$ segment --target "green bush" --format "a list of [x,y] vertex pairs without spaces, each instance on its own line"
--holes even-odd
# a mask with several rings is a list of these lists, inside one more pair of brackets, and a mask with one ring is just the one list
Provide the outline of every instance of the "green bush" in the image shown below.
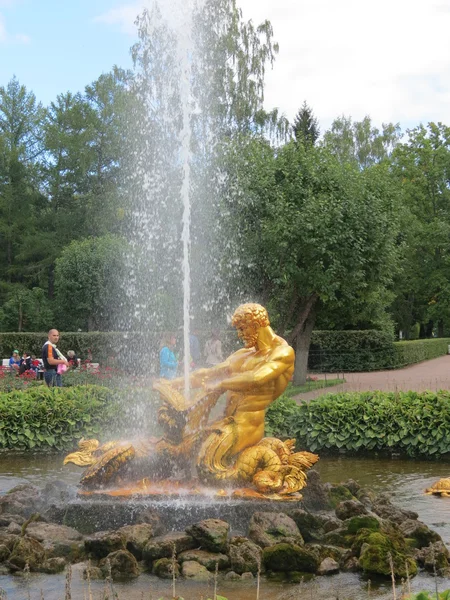
[[410,341],[394,342],[394,367],[401,367],[442,356],[447,354],[450,342],[450,338],[435,338],[431,339],[427,339]]
[[66,388],[50,388],[39,386],[0,395],[0,449],[55,449],[60,450],[73,447],[80,438],[96,436],[102,428],[108,425],[119,416],[121,410],[118,398],[113,391],[101,386],[85,386]]
[[310,371],[323,372],[342,372],[367,371],[399,368],[425,360],[441,356],[447,353],[450,338],[438,338],[410,341],[394,342],[393,337],[385,332],[373,330],[365,331],[314,331],[312,335],[308,367]]
[[379,370],[391,365],[393,360],[393,336],[385,332],[376,330],[350,331],[313,331],[311,341],[308,367],[310,371],[325,372],[360,371]]
[[350,452],[367,451],[388,451],[413,456],[436,457],[450,452],[450,391],[428,392],[374,392],[329,394],[307,403],[294,406],[293,401],[285,396],[281,397],[268,408],[266,419],[267,431],[277,437],[296,437],[297,447],[315,451],[346,451]]

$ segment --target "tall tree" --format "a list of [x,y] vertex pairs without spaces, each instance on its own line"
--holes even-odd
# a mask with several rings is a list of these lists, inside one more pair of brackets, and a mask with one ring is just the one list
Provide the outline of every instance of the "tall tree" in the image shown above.
[[7,286],[6,298],[0,310],[0,327],[1,331],[46,331],[53,320],[53,312],[45,290],[38,287],[29,288],[18,283]]
[[401,270],[397,283],[398,296],[394,305],[394,314],[399,326],[408,332],[408,328],[415,322],[422,324],[422,335],[430,335],[434,323],[440,335],[444,334],[444,328],[450,326],[450,212],[450,128],[440,123],[430,123],[426,126],[421,125],[408,132],[408,141],[398,146],[393,155],[394,171],[402,185],[404,210],[402,233],[404,251]]
[[320,135],[320,130],[317,118],[315,118],[311,107],[304,101],[295,118],[293,125],[294,136],[297,141],[303,143],[307,146],[314,146]]
[[34,241],[35,261],[48,274],[50,295],[52,295],[54,263],[62,248],[73,239],[80,239],[91,235],[98,236],[118,230],[119,224],[119,172],[124,144],[122,127],[126,93],[124,82],[125,75],[117,68],[111,73],[105,74],[86,88],[86,94],[61,94],[49,107],[44,129],[46,150],[45,176],[49,199],[46,209],[41,212],[40,230]]
[[243,296],[252,294],[273,308],[278,319],[279,331],[287,333],[289,338],[296,346],[296,361],[295,382],[300,383],[305,379],[310,337],[318,311],[324,306],[348,306],[369,299],[372,304],[390,300],[381,294],[391,281],[396,260],[397,210],[398,193],[394,180],[385,164],[361,171],[354,165],[343,164],[325,148],[306,148],[292,141],[276,152],[264,141],[251,141],[239,159],[246,168],[240,172],[245,192],[233,210],[230,232],[234,228],[237,232],[231,254],[226,257],[230,278],[235,270],[234,287],[240,287]]
[[401,138],[400,124],[383,124],[381,131],[372,125],[371,119],[368,115],[361,121],[352,121],[351,117],[342,116],[334,120],[330,129],[324,133],[323,145],[336,155],[342,163],[355,163],[362,169],[376,164],[389,157]]
[[35,219],[36,207],[43,199],[40,191],[39,164],[44,148],[42,141],[42,126],[45,113],[41,105],[37,103],[34,94],[27,91],[26,87],[20,84],[14,77],[6,87],[0,87],[0,273],[3,279],[9,282],[22,282],[27,278],[33,278],[35,274],[32,266],[28,264],[29,260],[25,247],[36,225]]
[[103,74],[85,89],[85,98],[91,110],[92,160],[89,176],[89,190],[85,203],[85,220],[84,229],[90,235],[102,235],[112,231],[117,231],[120,224],[120,211],[122,207],[119,190],[120,186],[120,174],[123,162],[125,146],[124,138],[126,133],[124,125],[125,117],[128,109],[129,95],[127,87],[131,77],[131,73],[115,67],[110,73]]
[[126,245],[120,237],[111,235],[74,241],[66,247],[56,261],[55,277],[56,299],[56,305],[55,309],[57,322],[63,324],[66,329],[102,330],[106,331],[112,329],[114,322],[114,307],[123,301],[123,287],[121,283],[126,276],[123,272],[124,264],[123,256],[126,251]]

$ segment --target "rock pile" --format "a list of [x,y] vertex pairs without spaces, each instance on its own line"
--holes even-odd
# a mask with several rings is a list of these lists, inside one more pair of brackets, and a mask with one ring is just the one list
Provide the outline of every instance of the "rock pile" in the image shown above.
[[52,521],[58,519],[58,511],[49,510],[42,491],[30,485],[19,485],[0,499],[0,574],[23,570],[27,564],[31,571],[54,573],[62,571],[68,563],[85,562],[91,578],[111,576],[115,580],[134,578],[144,571],[149,571],[162,578],[172,578],[173,574],[194,580],[208,580],[218,570],[228,579],[247,579],[264,572],[268,577],[294,579],[312,575],[326,576],[342,571],[363,571],[367,573],[391,576],[391,567],[397,577],[414,576],[420,568],[449,575],[449,552],[438,534],[419,521],[416,513],[396,507],[386,494],[376,495],[351,480],[338,486],[322,485],[313,470],[310,474],[312,484],[302,503],[274,503],[272,511],[255,511],[249,520],[247,535],[235,535],[226,521],[213,518],[200,520],[181,531],[166,532],[155,511],[144,511],[136,518],[137,523],[85,536],[75,529]]

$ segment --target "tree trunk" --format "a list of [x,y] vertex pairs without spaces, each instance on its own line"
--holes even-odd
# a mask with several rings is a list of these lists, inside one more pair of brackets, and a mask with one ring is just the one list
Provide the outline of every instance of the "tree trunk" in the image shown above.
[[444,324],[443,320],[439,320],[438,323],[437,336],[440,337],[444,337]]
[[296,339],[296,357],[295,362],[294,377],[293,381],[294,385],[302,385],[306,382],[309,351],[311,337],[316,317],[314,307],[310,312],[305,322],[301,331]]

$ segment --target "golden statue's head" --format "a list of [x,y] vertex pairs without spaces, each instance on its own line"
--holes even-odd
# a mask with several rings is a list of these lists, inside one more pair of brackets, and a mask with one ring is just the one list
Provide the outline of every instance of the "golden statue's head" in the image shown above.
[[270,323],[267,311],[264,307],[259,304],[253,303],[247,303],[239,306],[234,313],[232,317],[232,324],[237,330],[239,338],[243,340],[245,344],[245,347],[250,348],[256,345],[258,337],[258,332],[261,327],[266,327],[270,325]]

